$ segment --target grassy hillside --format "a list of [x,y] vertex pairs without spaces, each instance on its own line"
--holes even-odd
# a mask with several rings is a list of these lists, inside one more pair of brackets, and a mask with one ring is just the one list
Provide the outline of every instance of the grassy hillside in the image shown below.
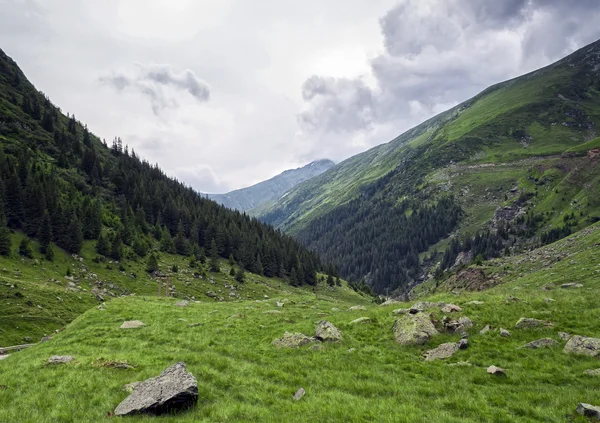
[[[126,297],[110,300],[104,310],[90,309],[50,341],[15,354],[0,362],[0,421],[21,422],[101,422],[128,394],[121,389],[124,384],[154,376],[176,361],[184,361],[199,381],[199,402],[195,408],[177,416],[163,416],[161,420],[182,422],[281,421],[305,421],[460,422],[505,421],[586,422],[574,412],[578,402],[600,404],[600,378],[584,374],[584,370],[600,368],[599,359],[565,354],[558,332],[599,337],[600,259],[596,253],[600,242],[599,223],[559,242],[527,254],[496,260],[468,271],[480,270],[497,286],[485,291],[470,291],[455,275],[437,287],[424,285],[420,300],[453,302],[464,309],[451,317],[468,316],[475,322],[469,338],[470,347],[445,360],[425,362],[420,354],[442,343],[457,340],[459,335],[438,335],[423,346],[400,346],[394,342],[391,329],[395,317],[392,310],[411,304],[374,305],[346,289],[322,288],[319,300],[300,287],[271,292],[271,299],[217,303],[202,301],[183,308],[174,306],[175,300],[145,296]],[[270,343],[287,331],[299,331],[311,336],[318,320],[331,320],[343,333],[343,342],[322,345],[317,351],[310,345],[290,350],[277,348]],[[552,321],[554,326],[543,329],[514,329],[515,322],[522,316]],[[546,337],[560,341],[558,346],[534,350],[520,348],[526,343]],[[45,361],[53,354],[74,355],[76,362],[60,366],[46,366]],[[119,329],[121,322],[135,318],[147,323],[145,328],[126,331]],[[134,369],[105,368],[101,359],[127,361]],[[505,368],[508,376],[499,378],[485,373],[490,364]],[[298,402],[292,400],[293,393],[302,386],[308,394]],[[561,289],[561,283],[581,282],[582,288]],[[511,337],[500,337],[497,330],[500,326],[511,331]],[[351,324],[352,319],[370,317],[370,323]],[[348,311],[349,306],[364,304],[366,311]],[[478,332],[487,324],[497,329],[483,335]],[[140,422],[154,419],[141,416],[126,419]],[[275,307],[274,300],[285,300],[284,308]],[[444,314],[432,310],[438,320]]]
[[[575,229],[585,227],[600,217],[600,170],[594,149],[598,148],[598,127],[600,120],[600,42],[596,42],[547,67],[515,79],[492,86],[475,97],[401,135],[397,139],[346,160],[319,176],[294,188],[262,215],[261,219],[291,233],[327,260],[337,263],[344,275],[368,280],[382,293],[386,283],[391,287],[415,283],[428,276],[408,277],[394,264],[417,252],[422,260],[434,253],[434,258],[413,268],[415,272],[433,267],[452,239],[464,239],[494,227],[493,219],[497,210],[504,207],[513,207],[523,214],[535,214],[536,224],[520,228],[507,247],[518,250],[538,244],[543,235],[564,228],[565,216],[573,214],[571,225]],[[463,211],[459,224],[442,236],[423,233],[421,239],[409,248],[400,248],[401,253],[381,258],[381,252],[394,250],[393,242],[373,245],[377,252],[350,257],[345,253],[341,233],[351,233],[365,241],[380,238],[399,218],[391,218],[388,225],[381,225],[373,218],[367,216],[369,210],[378,209],[377,215],[397,216],[401,213],[424,213],[423,206],[435,204],[442,198],[451,198]],[[377,274],[388,266],[387,282]],[[403,232],[395,231],[392,238],[403,238]]]

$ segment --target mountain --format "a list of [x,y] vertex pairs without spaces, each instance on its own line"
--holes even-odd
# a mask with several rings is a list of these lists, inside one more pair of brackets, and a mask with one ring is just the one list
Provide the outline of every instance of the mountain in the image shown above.
[[321,174],[336,164],[330,160],[322,159],[310,163],[303,167],[295,169],[287,170],[272,178],[246,188],[240,189],[224,194],[207,194],[207,197],[228,208],[249,212],[250,215],[258,214],[264,207],[268,207],[272,202],[278,199],[293,187],[303,182]]
[[474,97],[406,132],[390,142],[348,159],[316,177],[297,186],[260,214],[260,219],[293,235],[328,261],[336,263],[343,275],[352,279],[364,279],[378,292],[406,292],[417,283],[431,277],[430,271],[442,272],[460,260],[485,259],[556,240],[595,221],[600,215],[600,170],[598,166],[600,110],[600,42],[595,42],[551,65],[523,76],[493,86]]
[[[320,263],[319,258],[291,238],[256,220],[201,197],[191,189],[165,175],[159,167],[141,159],[116,137],[110,148],[72,115],[66,115],[30,83],[14,61],[0,50],[0,270],[0,278],[10,288],[0,296],[0,319],[11,322],[11,327],[38,333],[59,322],[63,324],[75,315],[74,311],[108,296],[156,291],[157,274],[177,279],[180,269],[188,277],[170,286],[186,298],[199,295],[200,280],[224,280],[231,284],[235,280],[244,281],[244,271],[294,285],[315,284]],[[82,304],[72,305],[70,296],[75,292],[88,292],[77,296]],[[230,276],[221,275],[220,266],[230,271]],[[6,329],[4,323],[0,329],[0,342]],[[221,299],[220,288],[212,297]],[[219,264],[224,258],[228,265]]]

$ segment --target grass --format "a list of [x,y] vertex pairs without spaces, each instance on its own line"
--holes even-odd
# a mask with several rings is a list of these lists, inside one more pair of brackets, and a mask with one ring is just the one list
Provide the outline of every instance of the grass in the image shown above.
[[[538,350],[519,349],[523,344],[544,337],[557,338],[557,331],[599,337],[600,260],[596,249],[600,241],[600,224],[532,253],[492,261],[483,268],[489,277],[498,277],[503,283],[489,291],[452,294],[442,286],[425,299],[457,303],[476,324],[470,335],[470,348],[445,361],[423,362],[421,352],[459,337],[441,334],[422,347],[396,345],[390,330],[395,318],[391,310],[408,304],[377,306],[346,289],[322,287],[319,301],[307,290],[287,288],[268,299],[213,303],[205,300],[184,308],[174,307],[174,299],[139,296],[116,298],[107,303],[106,310],[90,309],[49,341],[15,354],[0,362],[0,422],[100,422],[128,395],[120,389],[124,384],[154,376],[176,361],[184,361],[199,381],[199,403],[193,409],[176,416],[160,417],[163,422],[377,421],[386,422],[438,422],[587,421],[574,413],[578,402],[600,404],[600,379],[582,374],[584,370],[600,367],[600,360],[564,354],[561,347]],[[343,331],[343,342],[325,345],[318,351],[307,346],[292,350],[277,349],[270,343],[287,330],[312,334],[318,320],[327,319]],[[521,316],[552,320],[554,327],[541,330],[517,330],[512,327]],[[125,360],[136,367],[131,370],[111,369],[92,365],[100,357],[111,360]],[[75,355],[76,363],[51,367],[44,365],[49,355]],[[482,335],[478,331],[487,324],[512,330],[511,338],[502,338],[495,332]],[[122,321],[139,318],[148,326],[135,330],[119,330]],[[506,379],[486,375],[486,367],[493,364],[507,369]],[[582,289],[559,289],[558,284],[575,281],[585,284]],[[351,326],[350,321],[363,316],[371,317],[372,323]],[[308,392],[301,401],[295,402],[291,397],[301,386]],[[367,311],[347,311],[350,306],[361,303],[367,306]],[[131,422],[154,421],[149,416],[126,418]],[[505,302],[508,295],[520,297],[520,302]],[[274,301],[286,299],[285,307],[275,308]],[[466,305],[471,299],[484,301],[484,305]],[[456,362],[469,362],[470,366],[449,366]],[[265,314],[276,308],[281,314]],[[553,283],[551,291],[542,288]]]

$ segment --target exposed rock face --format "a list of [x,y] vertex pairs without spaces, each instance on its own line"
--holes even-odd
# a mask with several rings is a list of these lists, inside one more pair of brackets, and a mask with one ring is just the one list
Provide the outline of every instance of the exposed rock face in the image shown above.
[[282,348],[297,348],[301,346],[305,345],[313,341],[314,339],[307,336],[301,333],[291,333],[286,331],[282,338],[277,339],[273,341],[273,345]]
[[421,345],[425,344],[430,338],[438,333],[430,319],[426,314],[422,313],[404,315],[396,320],[392,329],[396,340],[399,344],[406,345],[414,344]]
[[[493,287],[502,281],[498,278],[491,278],[487,277],[482,269],[476,268],[469,268],[460,271],[455,275],[448,279],[447,283],[450,290],[463,289],[469,291],[481,291]],[[473,259],[470,257],[469,261]]]
[[571,353],[581,355],[585,355],[593,357],[600,357],[600,338],[589,338],[581,336],[573,336],[566,344],[563,351],[566,353]]
[[459,350],[459,346],[458,343],[444,343],[434,349],[428,351],[424,353],[424,357],[425,361],[431,361],[448,358],[452,356],[455,352]]
[[349,323],[351,324],[369,323],[370,323],[372,318],[366,317],[361,317],[359,318],[354,320]]
[[549,338],[545,338],[537,340],[524,345],[522,348],[535,349],[543,348],[548,347],[552,347],[558,345],[558,343],[556,340]]
[[323,320],[317,326],[315,330],[315,338],[321,341],[328,342],[326,341],[333,342],[340,341],[342,338],[342,334],[340,330],[336,328],[333,324],[327,321]]
[[53,355],[55,356],[52,356],[48,359],[47,364],[65,364],[70,362],[74,360],[74,356],[59,356]]
[[197,402],[198,396],[198,387],[197,382],[193,375],[186,371],[186,367],[184,363],[180,362],[168,368],[157,377],[151,378],[134,386],[133,391],[124,401],[119,404],[115,410],[115,415],[119,416],[145,413],[159,415],[166,413],[170,413],[188,408]]
[[547,327],[551,327],[553,324],[550,322],[545,321],[532,318],[524,318],[524,317],[519,319],[517,323],[515,324],[515,328],[520,329],[542,328]]
[[582,403],[578,404],[577,409],[576,408],[577,413],[583,416],[592,418],[596,420],[600,420],[600,407],[591,405],[589,404]]
[[491,374],[497,376],[505,376],[506,374],[504,369],[491,365],[493,366],[488,367],[487,372],[489,374]]
[[134,321],[126,321],[119,327],[122,329],[130,329],[144,327],[145,325],[142,321],[136,320],[132,320]]

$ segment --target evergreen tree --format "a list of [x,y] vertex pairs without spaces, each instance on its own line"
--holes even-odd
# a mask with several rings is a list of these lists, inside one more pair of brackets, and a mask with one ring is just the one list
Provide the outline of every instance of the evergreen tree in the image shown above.
[[181,219],[178,224],[177,234],[174,241],[177,254],[186,256],[190,254],[190,242],[186,239]]
[[210,270],[213,272],[219,272],[220,270],[219,257],[217,248],[216,243],[214,239],[212,239],[210,246]]
[[332,275],[330,274],[328,274],[327,279],[327,284],[332,287],[335,285],[335,282]]
[[235,264],[235,260],[232,253],[231,255],[230,253],[228,261],[229,266],[233,267],[236,263]]
[[115,260],[121,260],[121,259],[123,255],[123,246],[120,233],[118,231],[113,238],[110,249],[110,257],[114,259]]
[[40,226],[38,233],[38,238],[40,245],[40,250],[42,254],[45,254],[47,249],[50,245],[53,238],[50,217],[47,211],[45,211]]
[[256,259],[255,266],[256,274],[261,275],[261,277],[264,273],[264,270],[261,259],[260,254],[257,254]]
[[26,238],[23,238],[19,246],[18,251],[20,255],[29,258],[33,258],[33,249],[32,251],[31,243],[29,238],[25,237]]
[[10,256],[12,244],[10,231],[6,225],[6,219],[0,203],[0,255],[5,256]]
[[137,237],[133,244],[133,249],[136,254],[140,257],[143,257],[147,254],[148,248],[146,241],[140,237]]
[[83,236],[81,226],[79,221],[77,217],[74,215],[68,227],[67,232],[67,243],[66,248],[68,252],[78,254],[80,251],[83,244]]
[[45,252],[45,258],[49,261],[53,261],[55,257],[55,253],[54,248],[51,243],[46,247]]
[[230,270],[229,275],[231,276],[235,276],[236,272],[234,267],[232,267],[234,266],[230,267]]
[[237,271],[235,275],[235,278],[238,283],[244,283],[245,281],[245,274],[244,270],[240,267]]
[[14,228],[20,228],[24,219],[24,215],[21,180],[14,171],[5,185],[5,200],[6,210],[5,212],[8,226]]
[[105,256],[109,256],[110,252],[110,246],[107,238],[105,235],[101,233],[98,238],[98,240],[96,244],[96,252],[101,255]]
[[155,253],[151,253],[148,259],[146,269],[147,272],[151,273],[159,270],[158,259]]

